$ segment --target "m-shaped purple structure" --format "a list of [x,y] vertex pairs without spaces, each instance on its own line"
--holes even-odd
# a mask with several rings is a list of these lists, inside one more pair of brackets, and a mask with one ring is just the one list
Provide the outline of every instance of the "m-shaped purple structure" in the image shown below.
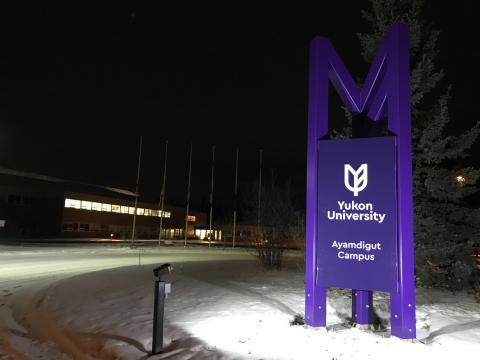
[[[397,291],[390,293],[391,305],[391,334],[404,339],[411,339],[416,337],[413,231],[412,161],[409,52],[408,27],[403,24],[394,24],[385,33],[362,88],[357,86],[329,40],[322,37],[316,37],[311,41],[310,48],[307,174],[306,246],[305,323],[314,327],[326,326],[327,289],[318,285],[318,259],[317,248],[318,233],[322,231],[318,226],[318,176],[318,163],[320,157],[330,155],[319,153],[319,141],[328,136],[328,89],[331,82],[347,108],[354,113],[366,113],[369,118],[374,121],[387,117],[389,131],[396,137],[396,161],[397,167],[396,180],[397,202]],[[352,316],[358,324],[368,324],[371,318],[371,291],[376,289],[353,289],[352,294]]]

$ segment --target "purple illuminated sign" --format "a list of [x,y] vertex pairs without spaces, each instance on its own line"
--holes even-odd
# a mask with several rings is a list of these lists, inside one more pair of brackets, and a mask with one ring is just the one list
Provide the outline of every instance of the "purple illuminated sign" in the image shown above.
[[395,144],[395,137],[377,137],[379,138],[343,140],[321,140],[318,145],[320,154],[330,154],[319,158],[318,173],[318,189],[317,284],[322,287],[334,287],[395,292],[397,288],[397,234]]
[[[405,24],[393,24],[385,33],[362,88],[357,86],[329,40],[322,37],[316,37],[311,41],[310,48],[307,169],[306,252],[305,301],[305,323],[312,326],[326,326],[326,291],[328,286],[337,286],[341,283],[352,287],[352,317],[359,325],[371,322],[371,290],[389,289],[390,294],[392,335],[402,338],[416,338],[413,244],[413,207],[412,184],[409,53],[408,28]],[[322,144],[328,133],[328,95],[330,82],[351,113],[366,113],[371,120],[376,121],[386,117],[390,134],[395,137],[396,148],[393,165],[385,163],[386,167],[396,166],[394,195],[397,200],[390,203],[395,209],[387,208],[383,211],[372,202],[372,212],[374,207],[387,216],[396,214],[396,231],[386,229],[381,241],[387,241],[390,250],[385,255],[394,263],[383,263],[378,279],[368,284],[351,269],[336,269],[338,253],[324,247],[335,232],[335,226],[323,224],[322,209],[324,198],[324,192],[328,192],[328,184],[323,184],[331,171],[330,164],[323,170],[324,164],[332,154]],[[351,152],[352,159],[345,160],[343,175],[338,175],[336,182],[344,181],[345,188],[356,198],[371,190],[371,184],[362,189],[370,167],[361,167],[371,161],[370,157],[364,160],[355,158],[355,152]],[[349,225],[342,237],[353,239],[354,235],[367,239],[370,230],[363,229],[357,231]],[[336,199],[331,198],[328,206],[335,206]],[[341,272],[338,276],[330,277],[328,271],[337,273]],[[342,226],[338,225],[337,233],[342,234]],[[385,149],[379,148],[375,151],[380,155]],[[364,140],[373,144],[373,138]],[[392,242],[396,236],[396,247]],[[334,266],[327,271],[327,266]],[[373,181],[370,174],[368,180]]]

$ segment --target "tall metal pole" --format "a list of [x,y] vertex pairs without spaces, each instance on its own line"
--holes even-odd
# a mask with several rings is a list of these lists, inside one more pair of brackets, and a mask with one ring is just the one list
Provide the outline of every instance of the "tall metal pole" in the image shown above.
[[209,220],[209,247],[211,247],[212,231],[212,225],[213,205],[213,201],[214,183],[214,179],[215,159],[215,145],[213,145],[212,148],[212,156],[211,177],[211,185],[209,203],[210,207]]
[[132,232],[131,243],[133,245],[135,240],[136,220],[138,202],[139,184],[140,175],[141,167],[142,145],[142,143],[143,139],[141,135],[140,138],[139,153],[138,162],[137,175],[135,193],[134,218],[133,216]]
[[233,223],[232,242],[232,246],[234,249],[235,245],[236,227],[237,204],[237,199],[238,179],[238,170],[239,154],[239,150],[237,147],[236,152],[235,178],[234,187],[234,202]]
[[263,149],[259,149],[259,172],[258,191],[258,195],[257,222],[257,236],[261,237],[260,236],[260,232],[261,206],[261,197],[262,177],[262,167],[263,153]]
[[190,147],[189,163],[188,174],[187,195],[186,202],[186,215],[185,220],[184,241],[184,245],[186,248],[187,244],[187,236],[188,224],[189,210],[190,200],[191,180],[191,175],[192,155],[193,146],[191,142]]
[[168,147],[168,140],[166,140],[165,145],[165,153],[164,164],[163,179],[161,191],[160,196],[160,219],[159,230],[158,245],[160,246],[161,241],[162,237],[163,222],[164,210],[164,205],[165,195],[166,185],[167,169]]

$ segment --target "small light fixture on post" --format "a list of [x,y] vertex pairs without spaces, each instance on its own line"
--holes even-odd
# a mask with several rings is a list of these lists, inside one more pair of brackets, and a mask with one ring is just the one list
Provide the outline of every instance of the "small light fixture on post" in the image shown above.
[[153,355],[163,352],[163,338],[164,316],[164,311],[165,299],[171,291],[171,284],[165,282],[162,278],[163,275],[167,275],[171,273],[174,268],[168,263],[160,266],[154,269],[153,270],[155,278],[154,310],[152,345],[152,355]]

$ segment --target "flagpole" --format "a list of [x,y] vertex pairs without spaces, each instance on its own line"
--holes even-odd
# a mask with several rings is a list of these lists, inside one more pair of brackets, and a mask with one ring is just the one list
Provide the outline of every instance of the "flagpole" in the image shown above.
[[259,173],[258,190],[257,219],[257,236],[261,237],[260,236],[260,232],[261,214],[261,197],[262,177],[262,169],[263,153],[263,149],[259,149]]
[[164,164],[163,179],[161,191],[160,196],[160,215],[159,213],[160,219],[159,230],[158,245],[160,246],[161,241],[162,237],[163,222],[164,212],[164,206],[165,196],[166,186],[167,170],[168,148],[168,140],[166,140],[165,143],[165,153]]
[[236,247],[235,246],[236,226],[237,206],[237,200],[238,180],[238,172],[239,154],[239,150],[237,147],[236,152],[236,154],[235,159],[236,157],[235,166],[235,171],[234,192],[234,204],[233,221],[232,242],[232,248]]
[[185,221],[184,242],[184,247],[188,246],[187,245],[187,238],[188,222],[189,212],[190,200],[191,180],[191,174],[192,158],[192,154],[193,146],[191,142],[190,144],[190,152],[189,159],[188,178],[187,193],[186,204],[186,214]]
[[134,214],[132,228],[132,233],[131,244],[133,247],[135,240],[136,220],[138,202],[139,184],[140,175],[141,167],[142,145],[142,143],[143,139],[141,135],[140,138],[139,153],[138,162],[137,175],[135,193],[135,197]]
[[209,247],[211,247],[212,231],[212,223],[213,207],[213,203],[214,183],[214,179],[215,159],[215,145],[213,145],[212,148],[212,156],[211,177],[211,185],[209,203],[210,207],[209,220],[209,237],[208,235],[209,241]]

